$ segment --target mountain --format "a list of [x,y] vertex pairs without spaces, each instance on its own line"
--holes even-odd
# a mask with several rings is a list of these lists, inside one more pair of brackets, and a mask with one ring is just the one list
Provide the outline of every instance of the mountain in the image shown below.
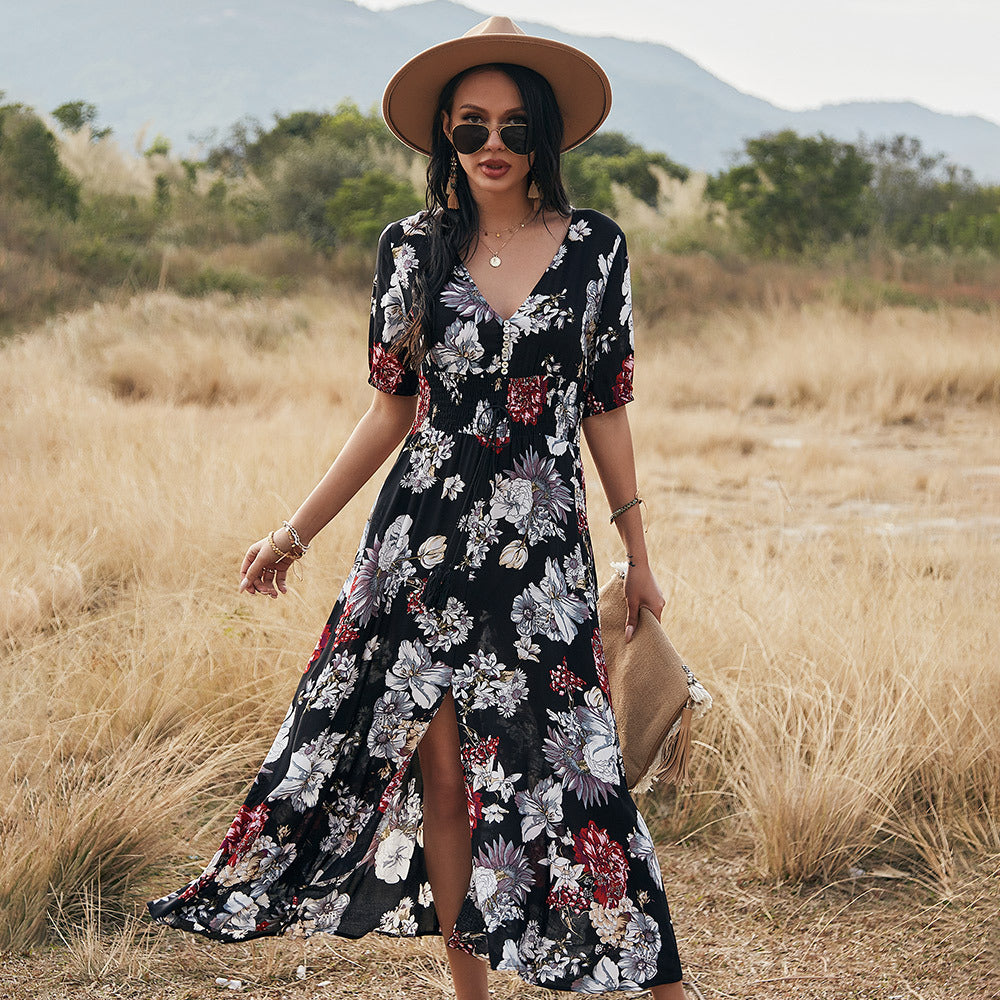
[[[171,140],[177,152],[190,151],[194,138],[224,130],[245,114],[269,123],[273,112],[333,107],[343,97],[353,97],[364,109],[376,104],[389,77],[412,54],[443,39],[458,36],[484,15],[446,0],[375,12],[345,0],[175,0],[167,4],[144,4],[129,0],[92,0],[87,5],[58,0],[36,0],[32,3],[5,3],[0,49],[0,86],[8,96],[47,112],[65,101],[81,99],[97,104],[101,123],[110,124],[123,145],[131,145],[144,126],[146,143],[158,132]],[[726,166],[745,138],[788,126],[804,134],[822,130],[842,140],[904,133],[919,136],[928,152],[944,151],[952,161],[970,167],[980,180],[1000,182],[1000,125],[980,117],[939,114],[912,102],[854,102],[801,111],[783,109],[728,85],[676,50],[659,44],[569,35],[546,26],[522,22],[522,28],[579,46],[601,61],[612,81],[615,101],[608,125],[694,169],[714,171]]]

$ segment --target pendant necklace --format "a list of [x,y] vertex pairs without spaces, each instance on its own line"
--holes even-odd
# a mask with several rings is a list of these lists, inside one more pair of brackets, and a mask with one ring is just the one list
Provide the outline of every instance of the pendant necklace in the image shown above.
[[[488,231],[484,230],[483,234],[484,238],[483,242],[491,254],[489,261],[490,266],[494,268],[499,268],[503,262],[499,254],[514,237],[520,229],[524,228],[528,220],[535,211],[531,208],[520,224],[516,224],[510,228],[511,234],[500,246],[496,251],[486,241],[485,237],[489,235]],[[501,233],[496,233],[498,239]]]

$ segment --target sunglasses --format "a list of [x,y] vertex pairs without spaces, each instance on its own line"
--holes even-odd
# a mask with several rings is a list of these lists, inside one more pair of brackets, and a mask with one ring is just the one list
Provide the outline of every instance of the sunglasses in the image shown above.
[[[464,123],[453,126],[451,137],[455,149],[461,154],[473,154],[484,146],[493,130],[482,124]],[[525,124],[509,124],[500,126],[496,129],[503,144],[514,155],[524,155],[531,151],[532,147],[529,134],[529,127]]]

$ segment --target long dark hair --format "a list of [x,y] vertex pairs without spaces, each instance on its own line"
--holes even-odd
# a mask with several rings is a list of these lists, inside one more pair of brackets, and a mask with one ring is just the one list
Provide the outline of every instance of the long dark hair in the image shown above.
[[551,86],[544,76],[526,67],[505,63],[472,66],[453,77],[442,90],[435,110],[431,154],[427,169],[426,207],[424,215],[429,237],[429,253],[414,277],[412,307],[405,334],[394,348],[410,368],[418,368],[428,346],[433,318],[433,306],[457,263],[475,251],[479,230],[479,212],[463,169],[457,171],[456,191],[459,204],[458,209],[449,209],[447,188],[453,148],[443,129],[442,111],[450,112],[456,88],[469,73],[485,69],[496,69],[506,74],[516,86],[525,112],[534,149],[531,175],[541,195],[540,211],[553,211],[565,217],[572,209],[561,177],[560,156],[564,132],[563,118]]

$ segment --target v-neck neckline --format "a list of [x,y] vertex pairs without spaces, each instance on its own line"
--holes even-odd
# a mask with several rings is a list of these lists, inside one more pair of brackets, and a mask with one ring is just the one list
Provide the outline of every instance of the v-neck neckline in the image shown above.
[[577,209],[572,208],[569,223],[566,232],[545,268],[524,299],[511,316],[505,317],[500,314],[485,297],[465,263],[460,261],[459,266],[463,271],[476,295],[489,310],[495,320],[503,324],[513,321],[528,304],[534,296],[538,287],[542,282],[569,241],[569,235],[576,221]]

